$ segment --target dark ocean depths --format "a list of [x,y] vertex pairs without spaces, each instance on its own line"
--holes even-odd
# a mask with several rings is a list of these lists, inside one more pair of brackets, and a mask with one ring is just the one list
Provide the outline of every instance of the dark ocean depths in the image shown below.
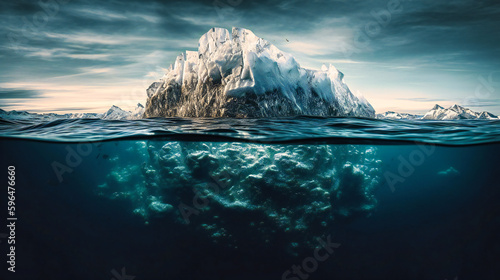
[[[2,226],[0,230],[1,279],[137,279],[277,279],[496,279],[500,273],[500,121],[392,121],[367,119],[298,117],[289,119],[150,119],[133,121],[61,120],[50,122],[0,120],[0,148],[4,187],[1,199]],[[8,196],[7,185],[9,165],[15,168],[15,274],[8,271],[8,236],[13,233],[6,228]]]

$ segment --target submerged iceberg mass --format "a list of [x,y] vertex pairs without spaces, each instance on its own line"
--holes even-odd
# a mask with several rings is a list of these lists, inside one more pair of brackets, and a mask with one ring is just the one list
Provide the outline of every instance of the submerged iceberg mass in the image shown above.
[[[116,165],[98,189],[100,195],[110,198],[130,200],[136,212],[148,221],[163,223],[170,221],[183,224],[195,231],[197,238],[206,238],[216,243],[233,248],[241,248],[248,244],[248,235],[262,244],[283,243],[291,253],[299,247],[306,248],[317,246],[316,239],[340,223],[347,222],[357,217],[369,215],[376,205],[374,191],[379,182],[380,161],[375,147],[351,145],[273,145],[238,143],[213,143],[146,141],[134,143],[122,156],[134,161],[113,160]],[[142,166],[137,165],[137,160],[143,162]]]
[[323,66],[321,70],[311,70],[302,68],[292,55],[283,52],[267,41],[254,35],[249,29],[233,28],[231,32],[222,28],[213,28],[199,39],[198,51],[187,51],[177,57],[174,65],[170,67],[162,79],[152,84],[147,91],[148,97],[144,117],[280,117],[300,115],[374,117],[375,111],[365,98],[355,96],[344,82],[343,75],[333,65]]

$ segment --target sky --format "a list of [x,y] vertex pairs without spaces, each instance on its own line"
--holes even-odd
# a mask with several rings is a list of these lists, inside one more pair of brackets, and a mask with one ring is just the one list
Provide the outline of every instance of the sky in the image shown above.
[[293,55],[303,68],[320,69],[323,64],[332,64],[345,74],[345,81],[354,93],[364,95],[378,112],[393,111],[423,114],[437,104],[447,107],[456,103],[478,111],[488,111],[500,116],[500,1],[456,0],[447,1],[417,0],[256,1],[242,0],[180,1],[156,0],[102,1],[84,0],[0,1],[0,108],[4,110],[26,110],[32,112],[105,112],[112,104],[131,111],[138,102],[145,103],[147,86],[162,76],[177,55],[187,50],[197,51],[198,39],[212,27],[240,27],[252,30],[256,35],[269,41],[280,49]]

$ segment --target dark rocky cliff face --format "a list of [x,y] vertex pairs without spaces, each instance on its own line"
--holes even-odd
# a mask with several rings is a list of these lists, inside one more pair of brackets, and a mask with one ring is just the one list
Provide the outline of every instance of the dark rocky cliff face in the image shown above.
[[202,85],[193,91],[189,91],[175,84],[169,85],[159,93],[148,99],[145,112],[144,117],[224,117],[250,118],[273,117],[288,117],[300,115],[329,116],[340,116],[337,102],[327,103],[317,96],[308,97],[302,90],[302,94],[295,94],[298,98],[297,103],[304,105],[301,107],[297,106],[294,102],[286,98],[278,91],[270,92],[263,95],[257,95],[252,92],[245,93],[240,97],[233,97],[224,95],[224,86],[219,84],[215,85],[210,82]]

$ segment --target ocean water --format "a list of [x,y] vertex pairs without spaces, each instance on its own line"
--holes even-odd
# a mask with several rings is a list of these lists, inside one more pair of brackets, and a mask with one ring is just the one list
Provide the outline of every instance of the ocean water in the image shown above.
[[[9,166],[15,167],[15,273],[7,272],[8,262],[2,265],[1,279],[330,279],[494,279],[500,274],[500,183],[500,121],[394,121],[350,118],[322,118],[298,117],[281,119],[150,119],[134,121],[72,120],[57,120],[50,122],[0,120],[1,167],[7,180]],[[3,256],[9,253],[8,230],[2,226],[0,249]],[[8,195],[6,187],[1,198],[2,217],[7,214]]]

